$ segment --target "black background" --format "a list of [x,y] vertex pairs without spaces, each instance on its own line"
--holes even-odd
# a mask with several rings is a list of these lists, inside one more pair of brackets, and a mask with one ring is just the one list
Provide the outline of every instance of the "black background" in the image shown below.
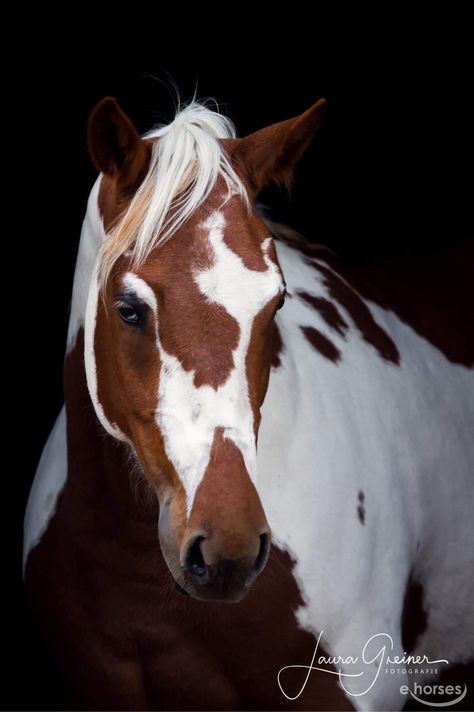
[[[377,256],[424,255],[473,233],[473,133],[472,56],[465,31],[467,18],[458,17],[446,24],[443,16],[434,28],[425,19],[413,28],[410,17],[398,24],[372,17],[375,30],[363,35],[349,27],[344,38],[337,26],[314,25],[310,38],[303,38],[304,17],[278,35],[267,34],[265,48],[260,37],[242,32],[236,41],[222,31],[216,38],[189,43],[182,38],[164,49],[162,41],[163,27],[157,35],[156,50],[147,58],[131,51],[121,34],[96,44],[87,34],[78,48],[47,34],[27,48],[30,65],[26,73],[12,68],[17,95],[12,108],[16,136],[23,151],[15,161],[21,172],[13,191],[21,197],[17,214],[22,232],[9,238],[15,251],[11,270],[21,268],[22,287],[11,303],[4,303],[9,323],[8,353],[18,371],[19,397],[15,397],[15,438],[14,467],[4,473],[14,488],[5,508],[7,574],[4,581],[13,585],[13,602],[7,609],[7,629],[11,628],[1,701],[5,709],[61,707],[61,686],[28,618],[21,586],[21,527],[26,498],[40,451],[62,402],[61,372],[74,263],[87,196],[96,174],[87,156],[86,127],[88,114],[95,102],[106,95],[115,95],[142,131],[171,117],[173,103],[165,86],[168,72],[180,88],[184,100],[190,98],[197,80],[199,97],[214,96],[236,123],[240,136],[303,111],[323,95],[329,102],[323,128],[297,169],[291,202],[277,190],[267,190],[264,197],[282,218],[314,240],[330,245],[345,261],[361,261]],[[23,671],[25,684],[18,684],[7,668]]]

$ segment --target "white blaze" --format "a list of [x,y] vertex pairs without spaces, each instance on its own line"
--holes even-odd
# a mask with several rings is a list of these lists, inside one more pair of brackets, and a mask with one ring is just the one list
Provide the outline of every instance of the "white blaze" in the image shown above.
[[157,346],[161,360],[156,420],[164,439],[166,453],[181,479],[186,492],[188,514],[191,510],[195,494],[207,467],[216,428],[222,428],[226,437],[231,438],[241,452],[249,475],[255,482],[256,470],[256,454],[253,415],[249,397],[246,369],[246,359],[253,322],[256,316],[281,287],[281,277],[276,266],[266,255],[271,238],[263,243],[264,257],[267,267],[267,271],[256,271],[247,268],[240,257],[227,247],[224,241],[225,220],[222,212],[214,212],[202,226],[208,233],[208,239],[214,250],[214,262],[212,267],[195,272],[194,278],[202,294],[211,302],[221,305],[238,323],[240,331],[238,344],[233,353],[234,365],[225,383],[216,389],[206,384],[196,387],[194,383],[195,370],[186,371],[178,359],[163,348],[159,333],[159,312],[154,292],[146,282],[132,273],[127,273],[124,278],[125,287],[132,290],[153,309],[156,316]]

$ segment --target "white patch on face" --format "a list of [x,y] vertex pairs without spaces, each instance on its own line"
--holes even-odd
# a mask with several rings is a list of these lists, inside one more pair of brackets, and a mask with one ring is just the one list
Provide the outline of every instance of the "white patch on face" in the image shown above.
[[133,291],[154,311],[156,319],[157,346],[161,360],[156,420],[164,440],[166,454],[180,477],[186,493],[188,515],[191,510],[196,491],[206,471],[216,428],[223,428],[225,436],[231,439],[241,451],[248,472],[254,483],[256,476],[256,451],[253,413],[250,405],[245,363],[253,322],[257,314],[281,290],[282,282],[277,266],[266,256],[271,237],[263,243],[264,257],[268,270],[261,272],[248,269],[239,256],[227,247],[223,239],[224,215],[216,211],[202,226],[209,231],[209,240],[216,256],[213,267],[195,272],[194,278],[200,290],[209,301],[220,305],[237,320],[240,330],[239,344],[233,353],[234,366],[226,382],[216,389],[206,384],[196,387],[194,383],[194,370],[186,371],[176,357],[166,352],[159,337],[159,315],[155,294],[146,282],[132,273],[127,273],[124,278],[125,288]]

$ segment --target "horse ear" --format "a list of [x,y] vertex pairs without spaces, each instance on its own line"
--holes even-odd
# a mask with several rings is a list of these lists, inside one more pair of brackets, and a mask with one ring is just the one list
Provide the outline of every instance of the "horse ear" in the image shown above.
[[116,180],[118,187],[122,190],[132,189],[140,181],[148,167],[150,158],[150,148],[142,139],[131,121],[114,98],[108,97],[100,101],[93,109],[89,118],[88,129],[88,140],[89,152],[96,167],[104,174]]
[[267,127],[237,141],[234,154],[238,164],[256,193],[269,181],[289,185],[291,181],[294,166],[301,157],[313,138],[321,123],[325,108],[326,100],[322,98],[304,113],[291,119]]

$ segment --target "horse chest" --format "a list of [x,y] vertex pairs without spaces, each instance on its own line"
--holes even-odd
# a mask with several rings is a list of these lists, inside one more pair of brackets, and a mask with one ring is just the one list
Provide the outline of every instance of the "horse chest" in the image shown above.
[[[104,698],[108,705],[158,709],[202,707],[208,709],[286,709],[289,705],[278,687],[277,676],[280,669],[292,662],[306,663],[311,657],[315,642],[314,637],[299,626],[294,611],[302,602],[298,585],[292,574],[293,563],[287,554],[274,546],[266,570],[247,598],[237,606],[198,602],[175,591],[158,547],[151,552],[147,543],[141,556],[127,547],[127,535],[119,536],[107,553],[105,539],[108,523],[78,540],[68,534],[67,484],[48,530],[29,558],[27,570],[27,587],[35,592],[34,603],[37,617],[54,645],[56,656],[83,704],[95,706]],[[326,675],[306,689],[291,707],[295,709],[319,708],[332,709],[347,708],[347,703],[332,675]],[[42,573],[53,559],[58,564],[54,576],[45,581]],[[288,676],[285,684],[299,688],[301,676],[296,672]]]

